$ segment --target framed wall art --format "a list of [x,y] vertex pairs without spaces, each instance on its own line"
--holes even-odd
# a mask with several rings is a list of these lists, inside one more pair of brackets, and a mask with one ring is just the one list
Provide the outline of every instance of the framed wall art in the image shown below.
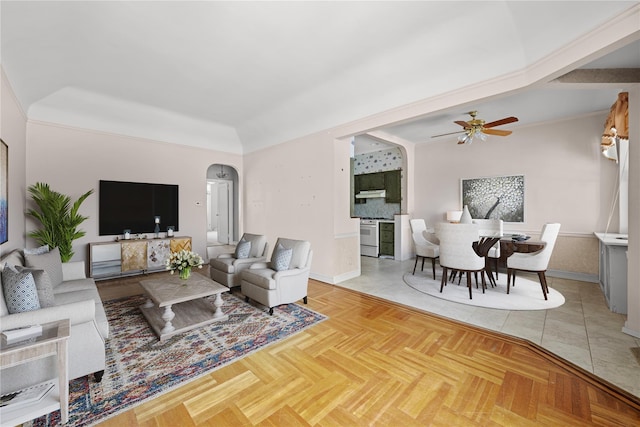
[[0,244],[4,243],[8,241],[8,145],[0,138]]
[[461,179],[462,206],[467,206],[472,218],[477,219],[490,218],[501,219],[505,222],[524,223],[524,175],[515,175],[513,176],[506,176],[466,179]]

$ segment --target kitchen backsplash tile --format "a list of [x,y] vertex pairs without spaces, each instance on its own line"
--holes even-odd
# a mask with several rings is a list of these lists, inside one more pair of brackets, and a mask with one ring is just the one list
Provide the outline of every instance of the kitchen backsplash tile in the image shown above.
[[384,218],[393,219],[395,214],[400,214],[400,204],[394,203],[385,203],[385,198],[372,198],[370,199],[366,199],[366,203],[362,204],[356,204],[354,207],[354,213],[356,217],[361,217]]
[[354,159],[354,174],[356,175],[401,169],[403,160],[401,150],[396,147],[387,149],[358,155],[356,155]]

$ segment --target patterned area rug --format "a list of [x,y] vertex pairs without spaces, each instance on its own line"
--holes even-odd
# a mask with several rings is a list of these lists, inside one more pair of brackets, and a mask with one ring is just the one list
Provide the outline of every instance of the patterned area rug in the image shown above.
[[[174,336],[161,343],[151,329],[138,308],[145,302],[145,297],[137,296],[104,302],[104,306],[110,325],[110,337],[106,344],[107,367],[102,382],[97,384],[92,378],[83,377],[70,382],[70,418],[67,426],[82,426],[95,424],[218,368],[327,319],[327,317],[294,303],[276,307],[272,317],[262,310],[244,302],[241,298],[227,293],[222,295],[224,300],[223,311],[230,316],[227,321],[214,323],[192,331]],[[34,426],[54,426],[60,424],[60,412],[58,411],[33,421]]]

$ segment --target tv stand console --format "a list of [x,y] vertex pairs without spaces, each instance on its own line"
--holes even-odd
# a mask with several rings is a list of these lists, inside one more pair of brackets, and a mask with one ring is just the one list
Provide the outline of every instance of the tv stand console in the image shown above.
[[171,253],[184,249],[191,250],[191,237],[185,236],[177,236],[154,239],[132,239],[109,242],[101,242],[89,243],[89,276],[97,280],[143,274],[156,271],[162,271],[166,269],[165,264]]

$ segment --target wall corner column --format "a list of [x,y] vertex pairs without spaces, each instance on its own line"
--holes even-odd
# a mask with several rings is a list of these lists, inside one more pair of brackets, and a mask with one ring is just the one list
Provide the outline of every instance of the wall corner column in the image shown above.
[[629,167],[628,210],[629,226],[628,231],[629,241],[627,256],[628,261],[627,272],[627,319],[622,331],[628,334],[640,338],[640,264],[636,261],[640,259],[640,84],[634,84],[629,91]]

